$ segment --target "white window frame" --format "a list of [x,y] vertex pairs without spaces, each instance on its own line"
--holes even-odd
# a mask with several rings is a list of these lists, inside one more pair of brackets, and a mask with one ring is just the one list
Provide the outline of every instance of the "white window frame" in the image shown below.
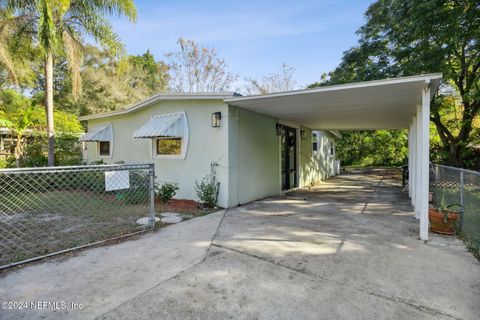
[[[320,140],[319,133],[315,131],[312,131],[311,136],[311,144],[312,154],[317,155],[319,154],[320,148]],[[315,143],[317,144],[317,148],[315,151],[313,145]]]
[[330,157],[334,157],[334,159],[336,154],[335,145],[335,141],[331,141],[330,140],[329,145],[328,153]]
[[[183,115],[182,119],[183,123],[183,136],[176,138],[181,138],[181,153],[177,155],[157,155],[157,140],[162,139],[162,137],[155,138],[151,139],[151,145],[152,159],[157,160],[185,160],[188,148],[189,138],[189,132],[188,121],[187,116],[185,112],[181,112]],[[169,137],[164,137],[167,138]]]
[[109,150],[109,154],[107,155],[102,155],[100,152],[100,141],[98,141],[96,142],[97,152],[97,156],[101,158],[112,158],[113,152],[112,153],[113,145],[112,141],[106,141],[110,143]]

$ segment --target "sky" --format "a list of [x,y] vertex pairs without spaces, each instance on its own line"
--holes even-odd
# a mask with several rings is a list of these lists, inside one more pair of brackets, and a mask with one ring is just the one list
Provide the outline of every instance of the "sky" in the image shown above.
[[258,78],[280,70],[283,62],[295,69],[295,78],[299,89],[320,79],[321,74],[332,70],[339,64],[343,52],[356,44],[358,38],[354,32],[365,22],[364,13],[373,0],[243,0],[239,1],[223,0],[178,0],[174,1],[152,0],[137,0],[138,20],[134,25],[124,18],[112,18],[113,27],[126,46],[128,54],[143,54],[148,48],[157,60],[164,60],[166,53],[178,50],[177,40],[181,37],[194,40],[207,47],[216,49],[219,56],[225,59],[230,71],[238,76],[239,80],[233,86],[241,86],[241,82],[246,78]]

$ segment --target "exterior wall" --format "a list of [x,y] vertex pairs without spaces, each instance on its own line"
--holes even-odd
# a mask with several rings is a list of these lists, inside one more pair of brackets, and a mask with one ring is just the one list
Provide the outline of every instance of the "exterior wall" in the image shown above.
[[230,206],[246,203],[251,201],[280,193],[279,144],[279,139],[276,133],[276,127],[277,119],[234,107],[230,107],[229,155],[231,172],[230,175]]
[[[197,199],[194,188],[195,180],[199,181],[205,176],[211,172],[211,163],[216,161],[216,177],[220,184],[218,204],[225,208],[228,204],[228,113],[228,106],[220,100],[176,100],[174,101],[162,101],[148,107],[127,114],[114,116],[106,118],[88,120],[89,128],[104,123],[112,123],[113,131],[112,157],[99,157],[97,151],[97,144],[93,142],[87,143],[87,162],[97,161],[103,159],[105,163],[114,163],[122,160],[127,163],[138,162],[151,162],[155,163],[156,182],[177,182],[180,188],[175,198]],[[152,139],[133,139],[133,133],[153,117],[151,116],[183,111],[186,113],[189,129],[189,136],[188,147],[185,159],[153,159]],[[211,114],[218,111],[222,112],[221,126],[217,128],[211,128]]]
[[300,173],[299,186],[304,187],[313,185],[330,177],[335,175],[335,153],[330,156],[330,147],[332,143],[335,147],[335,140],[332,135],[324,131],[315,131],[318,136],[318,152],[313,152],[312,130],[304,127],[300,129],[306,131],[306,136],[304,139],[300,138],[300,167],[299,169]]
[[[211,164],[215,162],[216,177],[220,184],[218,204],[223,207],[230,207],[281,193],[280,170],[280,140],[276,133],[276,124],[280,121],[274,118],[224,104],[221,100],[172,100],[159,102],[151,106],[127,114],[89,120],[87,126],[92,127],[102,124],[111,123],[113,130],[112,157],[102,157],[98,155],[97,144],[93,142],[87,143],[87,162],[102,160],[106,163],[113,163],[121,161],[128,163],[154,162],[156,172],[156,182],[177,182],[180,188],[175,198],[197,199],[194,187],[195,181],[199,181],[211,172]],[[151,119],[152,116],[182,111],[186,113],[189,129],[188,147],[185,159],[158,159],[153,157],[152,139],[134,139],[133,133]],[[299,187],[309,186],[334,175],[334,165],[335,155],[329,155],[329,145],[335,141],[327,132],[318,131],[319,139],[319,152],[312,153],[312,130],[307,128],[299,128],[306,131],[306,138],[302,139],[298,131]],[[211,113],[222,111],[221,127],[211,128]]]
[[[235,107],[229,107],[229,136],[228,143],[230,164],[229,181],[229,207],[281,193],[280,162],[280,140],[276,133],[276,123],[281,122],[277,119]],[[302,127],[297,130],[306,130],[306,138],[302,139],[298,131],[298,152],[299,186],[303,187],[317,183],[334,175],[334,167],[335,155],[329,155],[330,144],[336,141],[328,132],[317,131],[319,139],[319,151],[314,154],[312,150],[312,130]]]

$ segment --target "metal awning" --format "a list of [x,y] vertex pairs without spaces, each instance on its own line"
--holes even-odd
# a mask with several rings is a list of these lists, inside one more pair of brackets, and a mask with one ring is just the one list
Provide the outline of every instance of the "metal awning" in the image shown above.
[[105,125],[101,125],[91,128],[86,134],[82,135],[79,139],[79,141],[90,141],[94,142],[107,141],[112,141],[112,125],[110,124],[103,124]]
[[173,113],[169,114],[155,116],[149,121],[135,132],[133,135],[134,138],[145,138],[168,137],[183,137],[184,133],[184,129],[183,125],[185,114],[183,113]]

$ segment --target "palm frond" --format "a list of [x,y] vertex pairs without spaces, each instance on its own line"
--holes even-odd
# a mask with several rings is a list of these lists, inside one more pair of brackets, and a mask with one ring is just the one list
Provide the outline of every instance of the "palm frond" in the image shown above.
[[5,44],[6,44],[0,37],[0,64],[4,66],[7,71],[9,76],[14,84],[18,86],[18,81],[13,60],[8,49]]
[[124,49],[119,37],[114,31],[109,21],[105,18],[93,11],[84,11],[79,13],[74,17],[77,22],[78,28],[83,29],[82,33],[90,35],[102,48],[108,51],[113,55],[116,55],[122,53]]
[[38,40],[41,44],[45,50],[49,51],[54,49],[58,41],[57,36],[56,28],[53,17],[53,13],[51,9],[50,4],[48,0],[40,0],[37,5],[38,5],[39,18],[38,21]]
[[131,22],[135,22],[137,18],[137,11],[133,0],[94,0],[89,2],[89,4],[94,11],[100,14],[110,14],[108,15],[116,14],[119,16],[125,16],[129,18]]
[[72,83],[72,93],[74,98],[76,99],[80,96],[82,89],[82,84],[80,71],[83,61],[83,56],[84,48],[82,44],[76,37],[74,31],[70,28],[66,28],[62,33],[62,38],[69,67],[71,75]]
[[16,68],[14,61],[9,49],[9,44],[15,36],[15,29],[19,26],[18,22],[20,21],[19,17],[12,17],[7,10],[0,10],[0,64],[4,66],[7,71],[10,78],[15,85],[18,85],[18,81],[17,77]]

